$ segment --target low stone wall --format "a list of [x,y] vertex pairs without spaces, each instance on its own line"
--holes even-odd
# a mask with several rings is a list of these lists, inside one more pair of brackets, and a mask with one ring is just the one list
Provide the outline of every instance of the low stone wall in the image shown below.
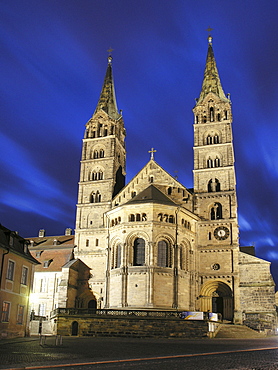
[[[58,315],[52,319],[56,320],[56,334],[64,336],[74,335],[85,336],[93,336],[98,337],[102,336],[117,337],[153,337],[157,338],[161,337],[188,338],[195,338],[212,337],[213,333],[209,331],[209,323],[206,321],[198,321],[190,320],[190,321],[174,318],[160,318],[116,317],[101,317],[92,315],[88,316],[72,315]],[[216,322],[213,327],[213,331],[217,326]]]
[[253,312],[245,312],[243,315],[243,324],[251,328],[252,329],[260,332],[263,331],[270,334],[274,334],[277,326],[277,315],[272,313],[272,312],[268,313],[262,312],[263,313]]

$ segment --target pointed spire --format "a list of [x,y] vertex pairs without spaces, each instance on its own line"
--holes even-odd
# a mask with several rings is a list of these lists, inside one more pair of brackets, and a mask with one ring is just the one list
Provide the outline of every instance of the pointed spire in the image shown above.
[[201,102],[209,92],[213,92],[214,93],[221,99],[225,101],[229,101],[230,100],[226,97],[221,84],[220,78],[218,72],[214,55],[212,45],[212,37],[210,34],[208,37],[208,50],[204,75],[204,79],[203,81],[202,88],[199,99],[198,99],[197,103]]
[[100,110],[102,110],[106,112],[112,119],[117,119],[122,116],[118,112],[115,93],[113,77],[112,72],[112,62],[111,49],[109,49],[108,64],[104,81],[102,89],[98,103],[96,108],[95,113]]

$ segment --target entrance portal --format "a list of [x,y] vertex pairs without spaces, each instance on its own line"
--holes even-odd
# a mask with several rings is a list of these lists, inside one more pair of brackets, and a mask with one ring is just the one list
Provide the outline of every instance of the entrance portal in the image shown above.
[[204,312],[208,312],[208,311],[221,314],[223,319],[228,320],[233,320],[233,296],[231,288],[228,285],[221,281],[213,281],[209,281],[204,284],[201,289],[200,296],[200,310]]

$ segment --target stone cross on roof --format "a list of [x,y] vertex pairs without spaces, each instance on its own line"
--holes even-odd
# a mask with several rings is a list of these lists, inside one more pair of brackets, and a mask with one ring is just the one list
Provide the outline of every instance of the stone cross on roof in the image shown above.
[[151,153],[151,159],[154,159],[154,153],[157,151],[153,148],[152,147],[150,151],[147,152],[150,153]]

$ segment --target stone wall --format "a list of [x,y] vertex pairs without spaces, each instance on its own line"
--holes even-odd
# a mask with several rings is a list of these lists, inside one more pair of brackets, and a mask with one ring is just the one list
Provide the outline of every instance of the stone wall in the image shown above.
[[158,337],[189,338],[200,338],[209,336],[209,325],[207,321],[189,321],[176,318],[163,318],[113,317],[105,317],[80,315],[60,315],[55,318],[56,322],[57,334],[64,336],[72,335],[72,329],[74,321],[78,323],[78,330],[76,335],[83,336],[92,336],[99,337],[103,336],[116,337]]

